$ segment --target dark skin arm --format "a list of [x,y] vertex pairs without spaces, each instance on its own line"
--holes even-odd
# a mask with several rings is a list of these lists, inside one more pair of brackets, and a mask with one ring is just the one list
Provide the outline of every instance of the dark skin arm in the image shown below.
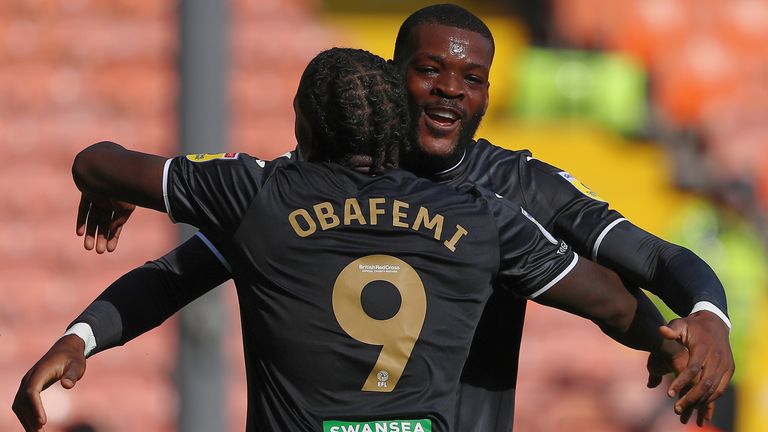
[[536,302],[572,313],[593,321],[606,333],[626,346],[650,352],[668,352],[671,356],[681,349],[679,345],[667,343],[657,330],[666,323],[651,302],[641,301],[626,289],[618,276],[613,272],[586,259],[580,259],[575,267],[558,283],[534,299]]
[[[710,311],[702,311],[689,314],[696,297],[702,300],[724,298],[723,288],[712,269],[697,255],[682,247],[662,240],[628,222],[622,222],[608,233],[601,245],[599,259],[602,264],[616,271],[633,284],[644,287],[657,295],[678,314],[682,317],[671,322],[664,335],[671,338],[686,339],[691,348],[689,366],[670,384],[669,397],[682,396],[675,406],[685,423],[690,416],[690,406],[707,404],[718,398],[726,388],[735,370],[735,365],[729,342],[729,329],[722,319]],[[686,393],[684,383],[691,376],[698,376],[697,384]],[[724,312],[724,303],[714,300]],[[702,425],[700,417],[697,422]]]
[[572,271],[558,283],[535,299],[537,302],[573,313],[593,321],[608,335],[627,346],[651,352],[649,360],[649,388],[659,384],[662,375],[671,372],[679,374],[674,382],[680,388],[692,387],[689,393],[699,388],[694,396],[686,400],[682,398],[675,404],[675,412],[681,416],[681,421],[687,422],[694,410],[698,410],[697,423],[702,427],[705,420],[710,420],[714,409],[714,403],[707,400],[713,388],[712,383],[703,383],[700,376],[691,363],[687,350],[681,350],[682,346],[693,352],[698,341],[682,321],[672,322],[667,327],[658,311],[643,294],[631,294],[615,273],[586,259],[581,259]]
[[[167,158],[159,156],[128,150],[118,144],[106,141],[91,145],[76,156],[72,168],[73,178],[78,189],[83,192],[84,198],[92,202],[96,199],[110,199],[129,203],[138,206],[154,209],[162,212],[166,211],[163,198],[162,183],[163,168]],[[81,200],[81,208],[85,207]]]
[[105,141],[97,143],[80,152],[75,158],[72,168],[72,172],[75,183],[82,193],[77,215],[76,232],[78,236],[84,236],[84,247],[88,250],[95,249],[97,253],[110,252],[115,250],[123,227],[136,207],[136,204],[165,212],[161,188],[163,167],[166,159],[159,156],[130,151],[117,144]]

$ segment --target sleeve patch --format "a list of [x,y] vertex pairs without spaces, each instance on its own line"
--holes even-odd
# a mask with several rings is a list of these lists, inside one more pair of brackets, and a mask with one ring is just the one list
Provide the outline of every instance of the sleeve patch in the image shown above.
[[600,196],[585,185],[580,181],[567,172],[561,170],[558,174],[572,185],[572,186],[585,195],[593,199],[604,202],[606,201],[600,197]]
[[222,159],[237,159],[240,153],[227,152],[229,153],[211,153],[191,154],[186,156],[187,159],[192,162],[205,162],[213,160]]

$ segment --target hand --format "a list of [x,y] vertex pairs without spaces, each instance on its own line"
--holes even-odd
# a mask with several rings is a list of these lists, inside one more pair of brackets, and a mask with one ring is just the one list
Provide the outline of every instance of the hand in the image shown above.
[[683,371],[687,365],[689,360],[689,354],[687,349],[683,346],[674,341],[665,340],[661,350],[650,353],[647,362],[647,368],[649,375],[647,386],[649,388],[655,388],[662,382],[664,375],[672,373],[677,374]]
[[669,397],[680,396],[675,405],[675,412],[680,415],[682,423],[687,423],[694,409],[698,410],[697,424],[702,427],[706,419],[710,421],[714,408],[713,402],[722,395],[735,371],[735,365],[728,338],[729,330],[723,321],[713,313],[706,311],[700,311],[683,318],[673,320],[666,326],[660,328],[661,335],[670,340],[676,340],[688,348],[689,356],[687,365],[681,370],[677,371],[678,375],[669,386],[668,393]]
[[123,227],[135,209],[135,205],[125,202],[94,196],[83,192],[78,208],[76,230],[78,236],[84,236],[84,249],[93,250],[95,245],[96,252],[100,254],[106,251],[111,252],[115,250]]
[[76,335],[67,335],[58,340],[51,348],[23,377],[12,406],[13,410],[26,432],[35,432],[42,431],[47,419],[40,397],[40,393],[58,380],[65,389],[71,389],[85,372],[86,362],[84,354],[84,341]]
[[[649,373],[649,377],[647,385],[650,388],[656,388],[662,381],[664,375],[671,373],[678,375],[686,369],[689,361],[689,353],[686,348],[674,341],[666,340],[664,344],[667,347],[671,347],[670,342],[678,347],[662,349],[660,352],[652,352],[649,356],[647,363],[647,368]],[[697,418],[697,423],[702,427],[704,420],[711,421],[715,406],[715,402],[711,402],[703,406],[691,407],[681,414],[681,423],[687,423],[693,413],[694,409],[698,409]],[[691,388],[688,385],[680,394],[684,394]]]

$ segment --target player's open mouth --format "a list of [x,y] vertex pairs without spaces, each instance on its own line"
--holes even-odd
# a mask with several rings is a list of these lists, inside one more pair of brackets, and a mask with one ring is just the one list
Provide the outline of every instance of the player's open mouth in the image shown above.
[[458,110],[450,107],[442,106],[432,106],[424,109],[425,118],[427,126],[437,132],[445,133],[450,132],[457,128],[460,124],[463,117],[461,112]]

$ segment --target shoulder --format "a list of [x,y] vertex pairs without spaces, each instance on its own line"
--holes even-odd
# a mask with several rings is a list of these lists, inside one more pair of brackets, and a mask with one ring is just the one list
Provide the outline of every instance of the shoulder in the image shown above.
[[495,145],[489,141],[481,138],[476,141],[471,148],[470,157],[477,160],[489,162],[502,162],[513,163],[526,162],[533,159],[532,154],[529,150],[525,149],[517,150],[512,150]]
[[573,178],[568,172],[535,157],[530,150],[525,149],[517,150],[506,149],[495,145],[484,139],[478,139],[473,153],[476,160],[491,168],[502,169],[510,169],[514,168],[525,172],[538,173],[552,175],[561,180],[572,182]]
[[534,160],[533,156],[530,151],[525,149],[519,150],[512,150],[500,147],[484,139],[480,139],[468,148],[467,162],[469,171],[474,176],[478,176],[483,177],[488,176],[495,179],[506,178],[517,176],[520,171],[528,168],[529,162]]

